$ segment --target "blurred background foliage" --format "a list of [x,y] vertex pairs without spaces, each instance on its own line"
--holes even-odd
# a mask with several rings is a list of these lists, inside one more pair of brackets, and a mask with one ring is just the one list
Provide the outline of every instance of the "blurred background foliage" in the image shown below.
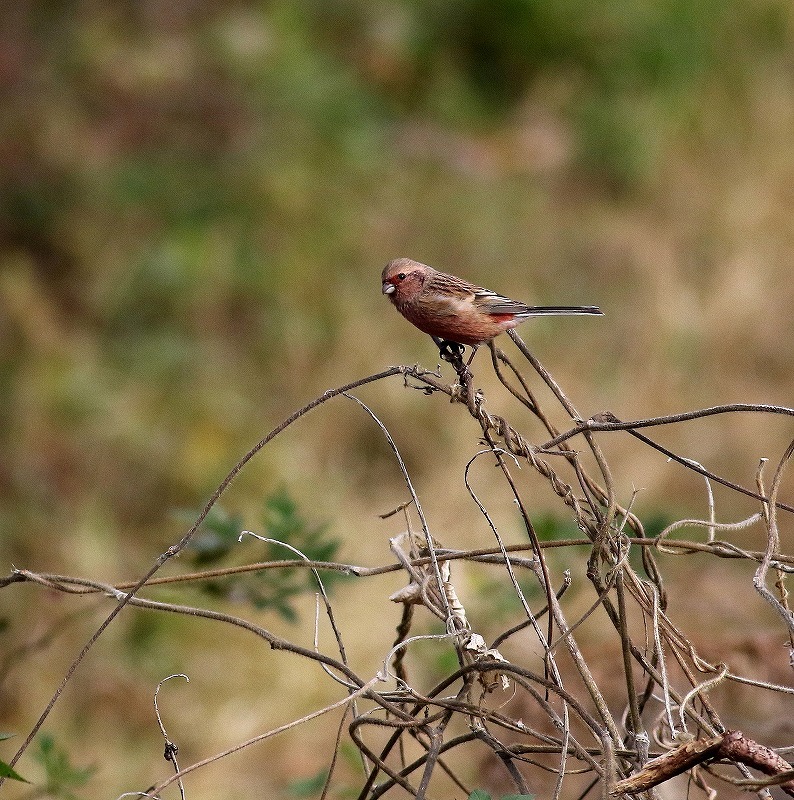
[[[0,10],[0,537],[5,564],[123,580],[137,575],[185,530],[179,508],[199,506],[245,449],[296,407],[327,389],[394,363],[437,362],[432,344],[401,320],[380,294],[378,275],[385,261],[405,254],[532,302],[599,304],[606,319],[533,323],[524,333],[586,415],[608,408],[626,419],[733,401],[792,404],[794,195],[794,9],[788,0],[606,0],[595,5],[565,0],[345,0],[134,2],[20,0]],[[360,410],[340,400],[287,433],[248,466],[224,504],[253,527],[268,497],[293,498],[307,531],[326,523],[343,560],[383,560],[398,523],[379,524],[374,516],[404,499],[400,478],[381,436]],[[82,685],[102,711],[88,719],[71,693],[57,721],[63,730],[87,732],[75,740],[74,764],[96,763],[97,737],[125,765],[90,778],[109,792],[146,784],[158,746],[149,711],[151,683],[203,652],[199,675],[212,684],[222,654],[206,654],[212,635],[132,612],[112,633]],[[438,398],[425,398],[394,383],[364,392],[395,436],[444,544],[463,546],[486,535],[467,501],[460,470],[478,445],[465,418]],[[2,688],[5,727],[26,731],[105,603],[77,613],[64,599],[47,601],[29,587],[0,597],[9,652],[43,638],[58,654],[51,661],[34,651],[21,661],[36,681],[8,663]],[[749,485],[759,456],[777,457],[789,436],[783,423],[749,417],[687,425],[657,434],[665,444]],[[637,503],[655,514],[703,513],[703,483],[623,439],[605,443],[626,503],[633,485],[647,487]],[[198,728],[222,728],[234,742],[268,717],[259,674],[250,695],[223,684],[224,705],[181,713]],[[271,777],[270,795],[297,778],[315,775],[325,762],[297,765],[286,758]],[[752,507],[726,493],[719,496],[726,517]],[[379,641],[362,643],[363,653],[379,653],[392,634],[389,620]],[[559,511],[544,491],[536,497],[538,515]],[[244,770],[226,797],[247,796]],[[522,536],[505,499],[504,526]],[[233,669],[257,675],[254,654]],[[491,387],[484,355],[477,379]],[[72,621],[46,636],[58,614]],[[213,749],[196,734],[196,756]],[[478,479],[487,487],[496,479],[483,468]],[[119,733],[117,707],[130,717]],[[252,696],[262,712],[250,720]],[[172,690],[190,704],[187,687]]]

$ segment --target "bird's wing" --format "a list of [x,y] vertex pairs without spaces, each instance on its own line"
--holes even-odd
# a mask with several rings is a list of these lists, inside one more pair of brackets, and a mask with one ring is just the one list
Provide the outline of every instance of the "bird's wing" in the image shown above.
[[477,292],[484,291],[475,285],[454,276],[439,272],[435,272],[425,286],[423,301],[424,305],[432,305],[435,313],[444,316],[456,316],[462,312],[470,312],[476,302]]
[[531,309],[524,303],[510,299],[485,289],[479,288],[474,293],[474,303],[477,308],[486,313],[495,315],[506,314],[527,314]]

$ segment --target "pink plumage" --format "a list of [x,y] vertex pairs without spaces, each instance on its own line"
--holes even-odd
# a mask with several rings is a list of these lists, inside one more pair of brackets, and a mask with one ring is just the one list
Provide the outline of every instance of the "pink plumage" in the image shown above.
[[382,272],[382,290],[405,318],[423,332],[440,339],[476,347],[534,316],[549,315],[601,315],[601,311],[596,306],[529,306],[407,258],[399,258],[388,263]]

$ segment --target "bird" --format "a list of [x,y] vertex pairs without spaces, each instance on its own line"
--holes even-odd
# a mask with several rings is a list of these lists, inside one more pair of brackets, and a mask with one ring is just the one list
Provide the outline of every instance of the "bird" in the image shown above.
[[439,347],[448,342],[473,347],[472,358],[479,346],[490,341],[500,334],[535,316],[554,315],[603,315],[597,306],[530,306],[408,258],[397,258],[388,263],[382,273],[382,291],[405,318],[421,331],[430,335]]

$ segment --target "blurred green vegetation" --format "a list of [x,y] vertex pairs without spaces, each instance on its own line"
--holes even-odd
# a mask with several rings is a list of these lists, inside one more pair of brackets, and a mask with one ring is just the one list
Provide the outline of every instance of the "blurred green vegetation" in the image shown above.
[[[292,547],[309,560],[331,562],[338,561],[340,541],[327,535],[327,524],[313,524],[304,519],[290,494],[282,488],[265,499],[259,528],[252,531],[253,546],[248,542],[242,548],[238,541],[245,527],[241,515],[227,514],[220,505],[214,507],[189,545],[185,555],[199,569],[227,567],[239,564],[273,561],[300,561]],[[296,596],[320,591],[315,575],[309,570],[286,567],[277,571],[269,570],[208,581],[201,588],[212,596],[247,602],[257,609],[274,611],[285,620],[296,623],[300,618],[294,603]],[[349,577],[340,572],[326,570],[317,572],[325,592],[330,596],[336,583]],[[198,511],[185,519],[188,526],[198,515]],[[258,536],[273,540],[257,545]]]
[[[389,258],[405,254],[531,301],[597,303],[608,312],[604,324],[535,324],[529,337],[586,414],[609,408],[625,419],[727,401],[791,403],[794,225],[794,13],[788,0],[609,0],[591,5],[565,0],[380,0],[158,3],[21,0],[0,10],[0,537],[5,564],[118,579],[135,576],[184,531],[172,510],[200,505],[244,451],[293,409],[330,387],[398,362],[435,364],[434,347],[389,309],[379,290],[379,270]],[[308,519],[332,519],[343,560],[386,559],[388,532],[371,520],[403,498],[400,478],[379,433],[363,414],[339,401],[281,438],[246,469],[224,501],[232,519],[252,528],[266,498],[283,485]],[[461,527],[458,508],[469,505],[459,472],[475,446],[458,413],[396,385],[367,389],[396,438],[444,544],[463,528],[484,537],[476,521]],[[782,452],[782,427],[745,418],[727,423],[729,436],[709,423],[659,434],[668,446],[749,484],[758,458]],[[703,503],[702,483],[622,441],[606,445],[625,503],[635,485],[649,487],[637,501],[666,517]],[[60,661],[38,676],[40,689],[7,671],[0,700],[18,731],[24,730],[60,675]],[[98,704],[107,716],[87,737],[111,730],[119,695],[136,708],[148,702],[148,688],[107,655]],[[148,658],[151,674],[174,665],[194,637],[168,622],[162,635],[172,646]],[[118,625],[118,641],[163,644],[159,632],[134,615]],[[5,589],[0,604],[9,650],[29,635]],[[537,513],[549,535],[558,535],[553,498],[541,497]],[[151,774],[148,756],[130,747],[128,775]],[[134,711],[132,726],[157,739],[146,712]],[[505,526],[515,539],[524,535],[511,516]]]
[[[609,2],[593,6],[547,0],[322,3],[290,2],[182,5],[22,3],[4,12],[2,157],[0,171],[2,342],[0,409],[4,452],[2,529],[21,549],[54,509],[93,492],[99,481],[120,521],[159,521],[165,508],[194,500],[251,438],[247,419],[270,420],[321,387],[383,362],[378,353],[410,360],[424,343],[392,317],[377,293],[377,270],[388,257],[404,252],[482,281],[495,269],[509,287],[547,299],[601,302],[612,319],[612,332],[586,330],[599,349],[591,357],[608,390],[617,365],[656,357],[690,372],[702,359],[708,321],[686,320],[687,309],[707,298],[732,252],[731,203],[763,218],[747,240],[765,245],[771,284],[791,236],[773,227],[789,206],[752,210],[764,193],[784,192],[784,184],[746,188],[747,198],[733,198],[763,136],[767,105],[789,103],[772,125],[790,124],[791,9],[786,2]],[[758,345],[764,375],[783,374],[791,359],[770,346],[761,324]],[[649,311],[657,302],[661,319],[648,319],[646,331],[628,329],[621,303]],[[652,286],[643,250],[670,251],[657,267],[666,287]],[[506,273],[531,263],[531,277]]]
[[57,744],[51,735],[45,734],[39,737],[34,753],[34,757],[44,770],[46,777],[41,790],[42,796],[67,800],[78,800],[78,795],[71,790],[81,788],[88,783],[92,775],[96,771],[95,767],[78,768],[71,764],[68,751]]

